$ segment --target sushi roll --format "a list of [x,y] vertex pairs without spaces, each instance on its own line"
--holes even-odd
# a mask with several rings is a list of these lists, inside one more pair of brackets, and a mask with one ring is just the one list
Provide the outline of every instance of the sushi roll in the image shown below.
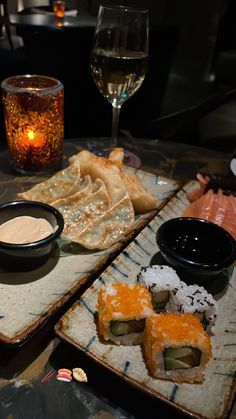
[[191,314],[179,314],[165,313],[157,314],[155,313],[146,320],[146,334],[144,346],[145,350],[145,355],[148,368],[152,376],[163,379],[172,380],[178,383],[186,382],[191,383],[198,382],[202,382],[204,378],[206,366],[212,355],[212,351],[210,337],[204,330],[199,320]]
[[166,311],[168,312],[191,313],[198,317],[202,324],[204,328],[208,333],[212,332],[213,334],[217,315],[217,304],[212,295],[207,292],[203,287],[196,285],[187,285],[181,281],[180,287],[176,290],[172,290],[170,294],[170,298],[166,306]]
[[115,283],[104,287],[99,291],[98,296],[97,311],[98,309],[98,333],[106,340],[110,340],[117,344],[130,345],[140,344],[144,340],[145,319],[153,313],[151,300],[151,296],[147,289],[143,286],[135,284],[119,283]]
[[179,288],[180,284],[180,280],[175,270],[168,266],[163,265],[161,266],[157,265],[153,265],[153,266],[142,268],[138,276],[138,282],[146,287],[152,295],[152,302],[154,311],[158,313],[164,311],[167,303],[170,297],[170,292]]

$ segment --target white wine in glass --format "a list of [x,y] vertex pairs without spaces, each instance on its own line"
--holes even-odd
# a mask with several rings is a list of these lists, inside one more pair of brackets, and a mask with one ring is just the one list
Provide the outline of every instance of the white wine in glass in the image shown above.
[[123,6],[111,7],[100,6],[99,9],[92,50],[91,55],[91,67],[93,78],[100,92],[112,105],[113,112],[112,117],[112,128],[111,149],[117,145],[117,141],[120,111],[122,104],[136,92],[140,87],[144,79],[147,70],[148,56],[148,10],[131,9]]

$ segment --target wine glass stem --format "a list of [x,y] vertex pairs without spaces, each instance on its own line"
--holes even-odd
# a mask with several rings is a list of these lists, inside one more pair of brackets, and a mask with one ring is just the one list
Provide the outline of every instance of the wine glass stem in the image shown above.
[[112,109],[112,132],[111,147],[113,148],[117,146],[118,129],[119,123],[120,107],[113,106]]

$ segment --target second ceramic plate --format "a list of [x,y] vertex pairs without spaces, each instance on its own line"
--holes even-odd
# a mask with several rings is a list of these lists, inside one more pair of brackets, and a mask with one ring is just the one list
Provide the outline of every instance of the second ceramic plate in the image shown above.
[[236,298],[236,271],[232,276],[228,287],[222,294],[217,296],[219,307],[218,317],[216,325],[215,334],[212,338],[213,356],[207,367],[205,381],[201,384],[176,384],[172,382],[152,378],[149,374],[145,364],[140,346],[133,346],[131,351],[129,346],[118,346],[108,343],[104,344],[99,338],[95,321],[97,294],[101,287],[113,282],[136,282],[137,274],[142,266],[148,266],[153,260],[153,256],[157,254],[158,250],[156,243],[156,232],[158,228],[165,220],[180,216],[188,204],[186,193],[193,185],[189,184],[174,197],[139,234],[133,241],[114,261],[82,296],[76,304],[65,314],[56,327],[56,331],[59,336],[79,349],[84,351],[95,360],[141,390],[150,394],[171,404],[194,417],[214,419],[219,418],[225,418],[231,407],[235,391],[234,373],[236,366],[234,334],[236,330],[235,326],[236,320],[235,302]]

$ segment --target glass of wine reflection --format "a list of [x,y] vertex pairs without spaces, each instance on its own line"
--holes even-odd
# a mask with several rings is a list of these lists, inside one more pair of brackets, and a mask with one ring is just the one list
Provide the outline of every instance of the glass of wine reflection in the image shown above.
[[148,10],[143,10],[131,9],[123,6],[111,7],[100,6],[95,30],[94,39],[91,55],[91,65],[92,75],[96,85],[100,92],[112,105],[112,132],[110,150],[117,146],[117,142],[120,110],[123,103],[131,97],[140,87],[144,79],[147,70],[148,56]]

